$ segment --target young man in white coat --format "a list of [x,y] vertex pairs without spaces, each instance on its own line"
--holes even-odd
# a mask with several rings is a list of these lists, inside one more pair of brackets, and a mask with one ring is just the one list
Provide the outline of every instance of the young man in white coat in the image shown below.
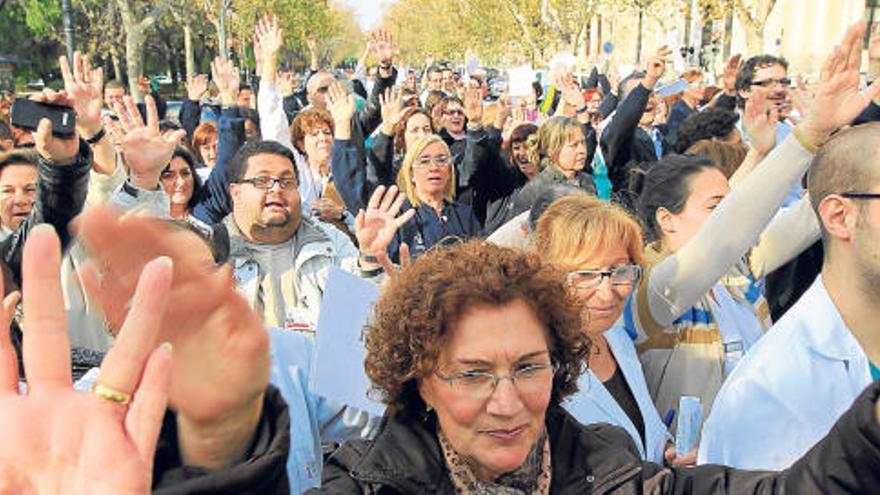
[[880,140],[880,124],[874,123],[843,131],[822,147],[816,156],[809,175],[809,189],[813,206],[821,222],[825,252],[822,272],[807,292],[747,355],[724,384],[704,425],[698,457],[698,463],[718,463],[746,469],[782,469],[788,467],[823,437],[864,388],[880,376],[880,334],[877,330],[877,320],[880,315],[880,150],[876,145]]

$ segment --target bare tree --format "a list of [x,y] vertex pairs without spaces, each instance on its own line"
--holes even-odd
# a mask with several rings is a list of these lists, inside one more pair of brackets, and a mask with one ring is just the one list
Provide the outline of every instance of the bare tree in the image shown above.
[[119,8],[126,39],[125,43],[126,51],[126,71],[128,79],[130,93],[136,100],[140,101],[142,96],[137,84],[139,79],[143,74],[144,59],[143,48],[147,33],[167,6],[169,0],[160,0],[140,18],[137,14],[137,6],[135,0],[116,0]]

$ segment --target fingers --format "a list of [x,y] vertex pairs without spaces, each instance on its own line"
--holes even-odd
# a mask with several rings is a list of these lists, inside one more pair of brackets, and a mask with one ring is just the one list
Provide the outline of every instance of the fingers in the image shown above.
[[[14,350],[11,344],[11,340],[9,335],[10,325],[19,297],[19,293],[17,291],[7,295],[3,302],[4,314],[1,322],[0,331],[0,394],[9,393],[13,394],[18,392],[18,371],[17,358]],[[3,293],[2,282],[0,279],[0,293]]]
[[409,209],[394,220],[398,228],[403,225],[411,219],[415,215],[416,211],[415,209]]
[[38,150],[46,150],[52,141],[52,131],[53,127],[51,121],[43,117],[38,124],[37,130],[34,134],[34,139],[35,145]]
[[367,210],[370,210],[378,208],[381,202],[385,192],[386,188],[384,185],[379,185],[376,189],[371,196],[368,202]]
[[147,361],[142,378],[134,395],[134,399],[125,419],[125,426],[129,436],[134,443],[142,460],[148,467],[152,468],[155,449],[167,405],[171,380],[172,360],[172,351],[170,345],[161,345],[151,353]]
[[98,378],[98,383],[127,394],[132,394],[135,390],[148,355],[154,349],[156,340],[167,305],[169,291],[171,286],[173,265],[170,258],[163,257],[152,261],[145,266],[138,281],[131,307],[114,344],[103,361]]
[[123,96],[123,102],[124,102],[126,111],[128,114],[134,127],[144,127],[144,122],[141,114],[134,100],[130,95]]
[[858,70],[861,64],[862,47],[862,43],[867,26],[865,21],[859,21],[849,28],[844,40],[844,46],[848,48],[847,63],[847,68]]
[[186,136],[186,131],[181,129],[180,129],[162,136],[166,143],[171,144],[175,147],[180,145],[180,144]]
[[394,203],[398,197],[398,190],[397,186],[392,185],[386,192],[383,197],[381,202],[380,211],[389,211]]
[[73,73],[74,81],[78,83],[82,82],[84,77],[82,67],[82,56],[79,51],[75,51],[73,57]]
[[59,63],[61,71],[65,89],[70,89],[73,85],[74,78],[71,72],[69,62],[66,56],[63,55],[59,57]]
[[59,240],[53,228],[45,223],[33,228],[24,248],[22,269],[23,277],[24,331],[23,348],[25,370],[30,390],[54,387],[67,387],[71,386],[70,351],[66,326],[66,318],[59,274],[61,253]]
[[394,276],[398,272],[397,268],[390,259],[386,251],[383,250],[376,254],[377,260],[382,267],[385,273],[389,276]]
[[145,103],[147,115],[147,126],[154,129],[157,133],[159,129],[159,118],[157,109],[156,104],[154,98],[150,95],[145,96]]
[[400,244],[399,251],[399,262],[401,269],[405,269],[409,268],[412,264],[412,260],[410,256],[410,250],[408,244],[404,242]]

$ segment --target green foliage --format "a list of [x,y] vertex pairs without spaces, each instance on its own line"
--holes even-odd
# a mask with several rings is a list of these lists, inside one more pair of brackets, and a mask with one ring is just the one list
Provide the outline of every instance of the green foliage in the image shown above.
[[59,0],[17,0],[25,15],[25,21],[27,26],[35,36],[42,38],[58,38],[59,28],[61,24],[61,16],[62,12]]

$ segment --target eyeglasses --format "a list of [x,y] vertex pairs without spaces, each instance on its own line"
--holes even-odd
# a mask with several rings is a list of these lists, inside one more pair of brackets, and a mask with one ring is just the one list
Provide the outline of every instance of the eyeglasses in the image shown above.
[[413,169],[424,169],[432,167],[445,167],[449,165],[450,159],[448,155],[437,155],[433,157],[422,157],[415,161],[413,165]]
[[460,109],[455,109],[457,110],[448,110],[444,111],[444,115],[451,116],[459,115],[460,116],[464,116],[464,112]]
[[554,364],[548,363],[546,364],[529,364],[520,366],[506,375],[498,376],[492,373],[483,371],[465,371],[446,376],[438,372],[434,372],[438,378],[448,384],[457,392],[475,399],[486,399],[492,395],[500,382],[505,379],[510,379],[513,386],[522,394],[532,394],[543,391],[549,384],[558,367]]
[[758,81],[754,81],[750,84],[757,86],[764,87],[769,87],[775,85],[779,85],[787,87],[791,85],[791,79],[787,78],[783,78],[779,79],[770,79]]
[[851,192],[845,192],[840,195],[843,197],[853,199],[880,199],[880,193],[873,193]]
[[256,177],[240,180],[239,183],[246,183],[250,184],[257,189],[264,190],[269,190],[273,188],[275,184],[278,184],[281,190],[287,190],[296,187],[296,179],[291,177],[278,178],[265,176]]
[[607,276],[613,286],[634,285],[641,279],[642,269],[639,265],[628,265],[610,270],[579,270],[568,273],[566,277],[566,282],[571,286],[577,289],[589,289],[599,287],[603,281]]

